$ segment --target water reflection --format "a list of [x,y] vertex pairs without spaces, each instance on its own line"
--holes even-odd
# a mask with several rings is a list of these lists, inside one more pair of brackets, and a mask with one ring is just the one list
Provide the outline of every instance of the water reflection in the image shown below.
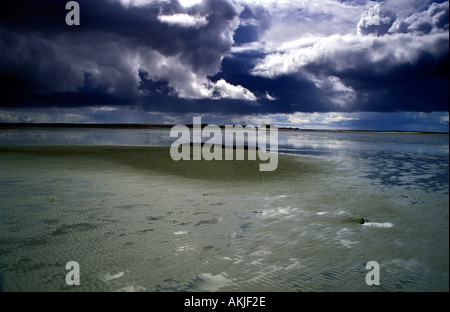
[[[360,172],[362,177],[370,179],[375,183],[386,186],[419,186],[428,190],[448,192],[449,166],[449,134],[393,133],[349,132],[295,131],[279,131],[278,152],[306,156],[319,157],[341,162],[344,167],[356,169]],[[169,146],[178,139],[170,137],[170,128],[143,129],[115,128],[96,129],[92,128],[19,128],[0,130],[0,145],[93,145],[158,146]],[[210,137],[202,138],[203,142],[209,141]],[[226,133],[221,139],[224,144]],[[246,136],[245,144],[249,144]]]

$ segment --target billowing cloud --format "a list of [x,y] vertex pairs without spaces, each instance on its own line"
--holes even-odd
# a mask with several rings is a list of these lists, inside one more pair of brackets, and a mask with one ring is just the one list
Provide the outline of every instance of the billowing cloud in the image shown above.
[[[384,97],[385,103],[394,110],[405,109],[408,105],[404,103],[415,93],[417,105],[410,103],[413,110],[420,109],[418,101],[422,101],[422,110],[447,110],[448,90],[448,72],[444,69],[448,64],[449,44],[448,21],[448,2],[432,3],[427,10],[413,13],[400,19],[387,7],[382,3],[371,3],[357,25],[356,32],[344,35],[338,34],[327,36],[308,35],[276,44],[266,43],[261,49],[265,53],[264,57],[258,59],[251,71],[253,75],[273,79],[284,76],[294,76],[302,84],[309,82],[322,91],[322,98],[328,102],[330,110],[376,110],[389,108],[378,102]],[[440,97],[434,97],[423,89],[438,90]],[[242,53],[242,49],[234,52]]]
[[396,19],[396,14],[388,9],[381,3],[372,1],[367,4],[367,9],[364,13],[359,22],[357,26],[357,31],[359,35],[366,35],[370,34],[383,35],[387,33],[392,26]]
[[[140,82],[139,70],[147,72],[150,79],[157,81],[167,81],[176,97],[190,99],[201,99],[209,97],[216,99],[226,98],[244,100],[253,100],[251,92],[240,86],[232,86],[228,83],[209,81],[208,76],[218,73],[221,67],[221,60],[233,45],[233,34],[239,23],[237,10],[229,0],[206,0],[193,5],[182,6],[178,1],[110,1],[79,1],[82,12],[82,23],[78,29],[60,25],[66,12],[58,9],[64,8],[65,1],[55,1],[51,8],[54,12],[43,12],[50,4],[42,2],[42,11],[31,12],[36,5],[34,1],[26,1],[3,10],[0,45],[2,92],[14,90],[35,93],[39,90],[46,92],[101,92],[118,97],[126,97],[133,98],[143,93],[137,89]],[[16,20],[9,16],[20,15],[24,18]]]
[[260,60],[252,70],[253,74],[268,77],[274,77],[287,74],[297,73],[302,70],[308,71],[308,68],[322,66],[324,70],[338,74],[354,70],[368,70],[371,66],[375,72],[384,73],[391,71],[397,66],[416,63],[425,55],[438,59],[442,59],[449,53],[445,46],[448,41],[448,33],[441,32],[426,36],[416,37],[406,34],[398,34],[382,37],[347,35],[337,35],[326,37],[307,38],[284,44],[269,52],[266,57]]
[[[365,112],[448,112],[449,2],[441,0],[387,0],[383,1],[347,0],[300,1],[276,0],[79,0],[81,11],[81,26],[65,25],[65,0],[23,0],[2,5],[0,15],[0,105],[4,107],[39,107],[80,108],[98,118],[102,113],[116,120],[124,108],[147,114],[154,113],[181,114],[195,113],[252,116],[288,116],[285,121],[293,123],[305,114],[330,114],[343,122],[354,122],[354,117],[345,114]],[[3,120],[29,120],[16,112]],[[321,118],[323,124],[332,119]]]
[[427,10],[416,12],[404,18],[399,18],[394,22],[392,26],[389,30],[389,33],[417,33],[420,35],[428,34],[438,32],[449,29],[449,5],[448,1],[443,3],[432,3]]

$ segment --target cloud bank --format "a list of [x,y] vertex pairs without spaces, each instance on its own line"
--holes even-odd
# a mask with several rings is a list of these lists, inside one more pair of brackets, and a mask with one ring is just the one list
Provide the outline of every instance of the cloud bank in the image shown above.
[[119,98],[137,98],[155,91],[139,88],[141,81],[140,73],[145,72],[145,78],[154,82],[167,82],[171,94],[182,99],[224,98],[253,101],[254,97],[245,87],[232,85],[222,80],[214,82],[207,78],[219,72],[222,58],[229,52],[233,44],[233,33],[237,26],[239,13],[229,0],[210,0],[187,8],[176,1],[79,1],[82,12],[82,25],[78,28],[70,28],[60,22],[65,13],[61,8],[64,2],[26,1],[2,11],[1,69],[2,92],[19,91],[24,95],[41,91],[53,93],[101,93],[109,99],[108,95]]
[[92,107],[130,107],[141,112],[226,114],[236,116],[312,113],[407,112],[448,112],[449,84],[448,66],[449,52],[449,1],[396,0],[374,1],[350,0],[298,1],[278,0],[80,0],[81,26],[65,25],[65,1],[26,0],[3,5],[0,14],[0,105],[7,108],[54,107],[59,108]]

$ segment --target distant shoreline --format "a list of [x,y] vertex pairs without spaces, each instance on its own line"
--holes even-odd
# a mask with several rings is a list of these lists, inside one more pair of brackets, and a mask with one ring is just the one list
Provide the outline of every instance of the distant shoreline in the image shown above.
[[[166,129],[174,127],[176,125],[160,124],[107,124],[75,123],[0,123],[0,130],[4,129],[21,128],[95,128],[99,129],[110,128],[141,129],[151,129],[162,128]],[[347,133],[387,133],[410,134],[449,134],[449,132],[437,132],[415,131],[385,130],[342,130],[320,129],[304,129],[298,128],[278,127],[279,131],[308,132],[324,132]],[[192,127],[192,124],[185,124],[189,127]],[[206,126],[208,124],[203,124],[202,127]],[[221,126],[219,127],[223,128],[226,126]]]

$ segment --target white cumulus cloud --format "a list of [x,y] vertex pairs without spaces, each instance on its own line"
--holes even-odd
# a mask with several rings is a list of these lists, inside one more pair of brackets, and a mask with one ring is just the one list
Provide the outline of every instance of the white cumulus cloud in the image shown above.
[[198,15],[194,16],[182,13],[178,13],[180,14],[166,15],[162,15],[158,16],[158,20],[164,23],[166,23],[172,25],[176,25],[184,27],[188,27],[199,28],[206,26],[208,23],[206,16],[200,16]]

